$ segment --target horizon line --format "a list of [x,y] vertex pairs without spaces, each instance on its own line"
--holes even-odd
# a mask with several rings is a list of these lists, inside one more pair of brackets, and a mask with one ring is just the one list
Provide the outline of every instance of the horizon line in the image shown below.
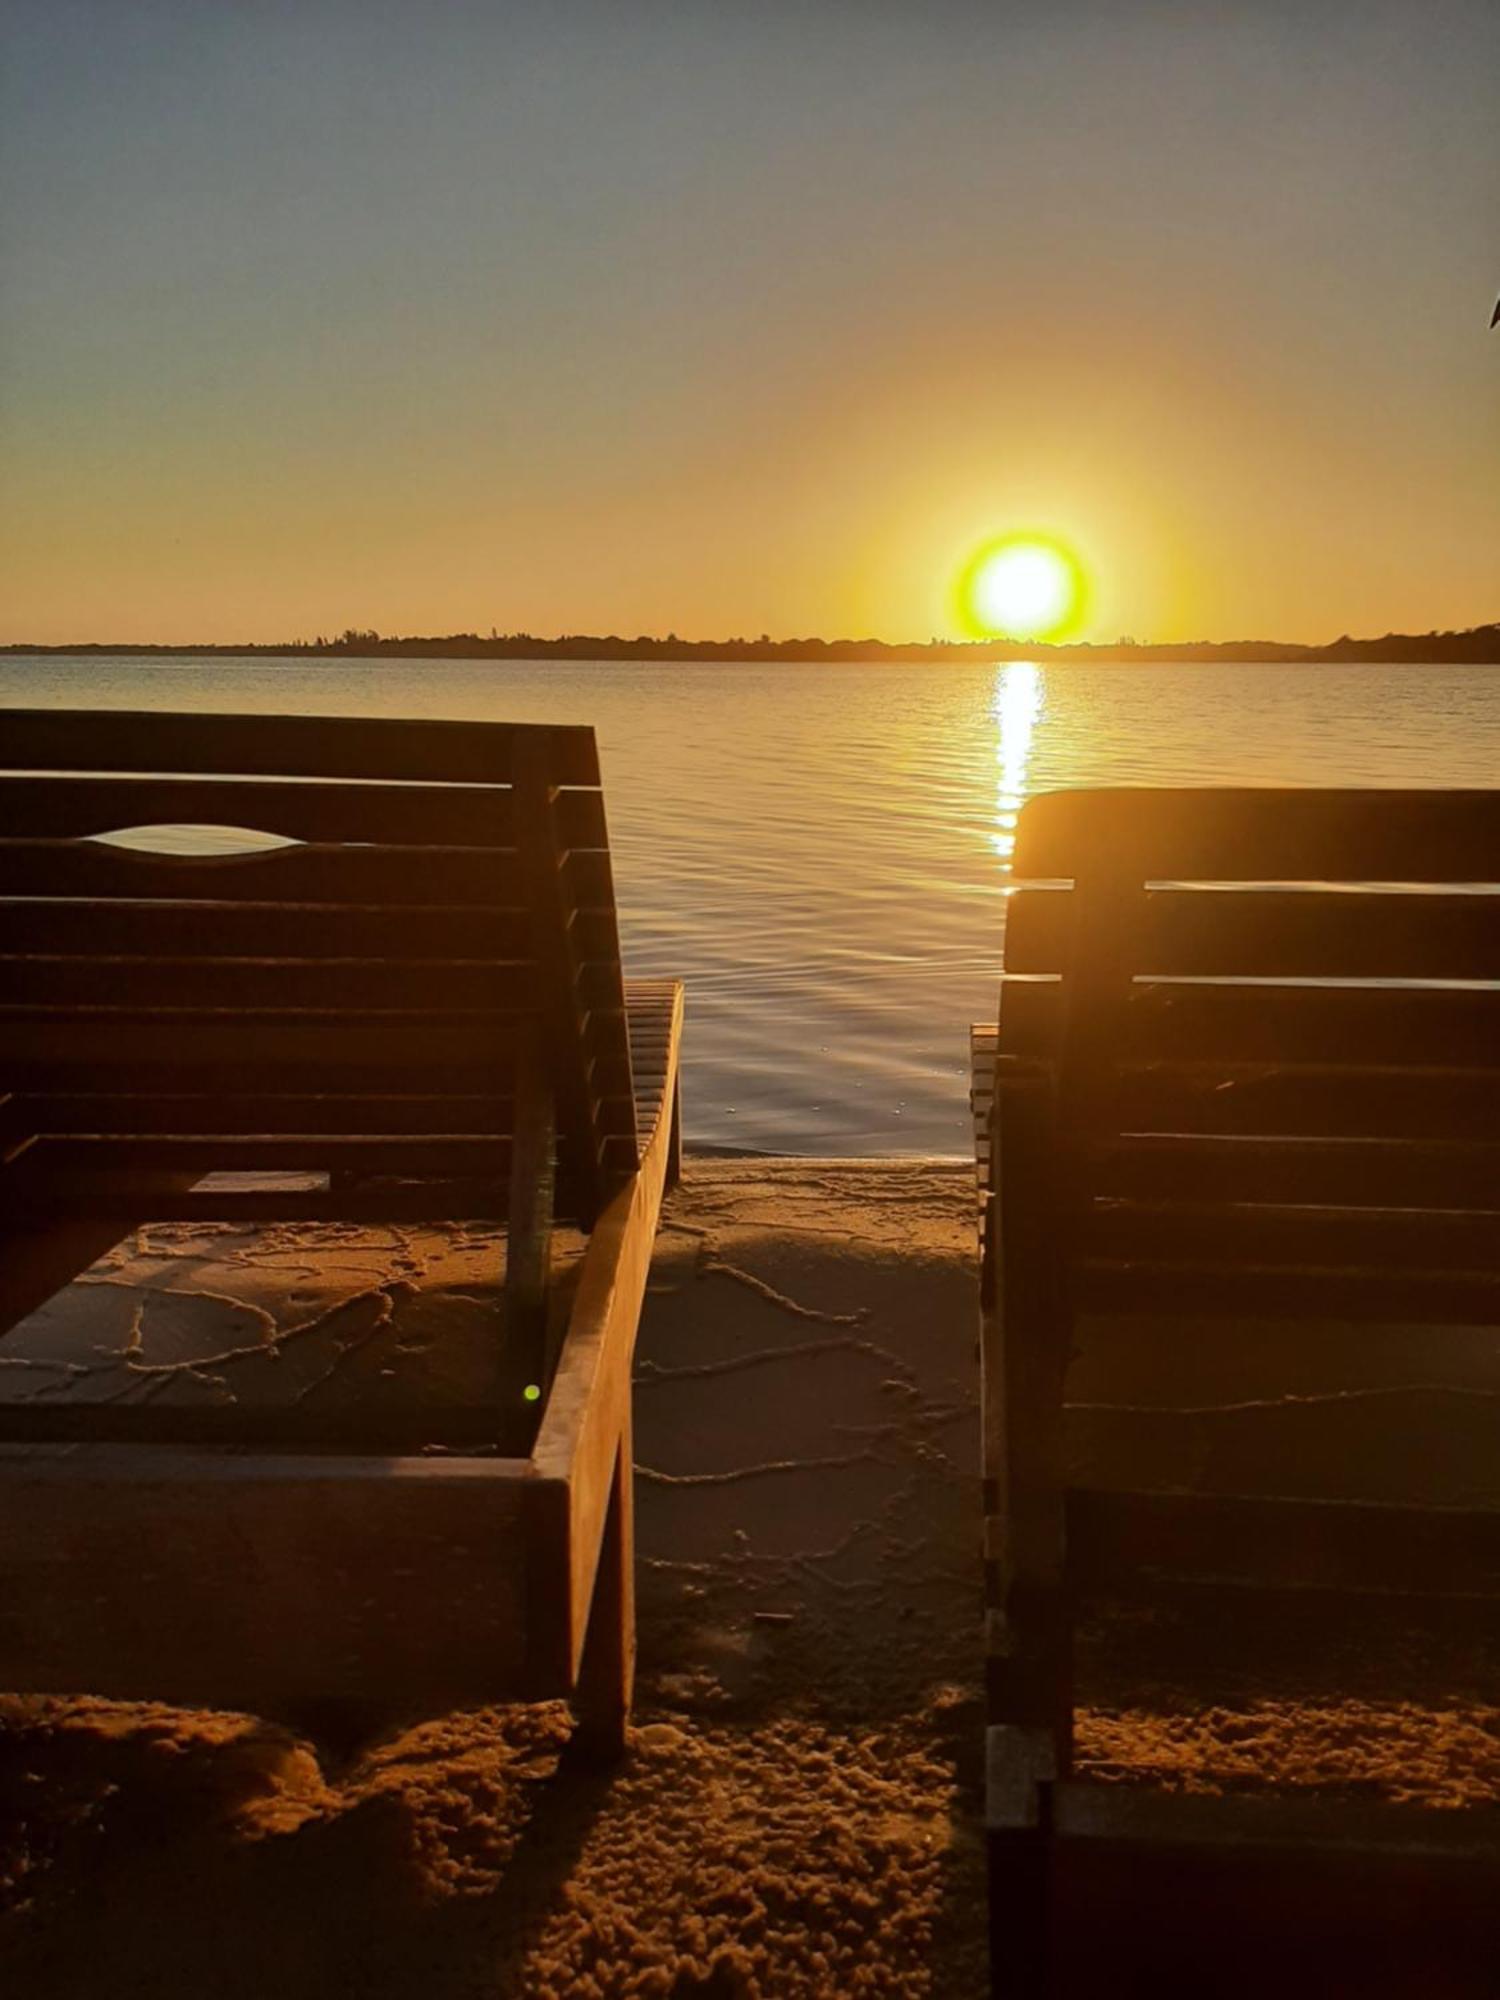
[[493,625],[487,635],[473,629],[421,634],[385,634],[372,627],[347,627],[338,634],[256,641],[84,640],[42,642],[26,639],[0,641],[0,653],[68,654],[73,652],[263,654],[369,656],[373,652],[436,646],[515,649],[522,646],[555,649],[605,648],[670,652],[680,657],[694,652],[785,655],[800,648],[847,653],[858,650],[946,655],[988,655],[1000,649],[1056,655],[1145,654],[1262,650],[1288,657],[1309,657],[1344,649],[1500,639],[1500,619],[1470,626],[1354,637],[1347,632],[1327,641],[1293,641],[1262,637],[1164,640],[1122,635],[1116,639],[1050,640],[1002,634],[981,638],[884,639],[869,635],[828,638],[817,635],[685,638],[678,634],[561,632],[550,636],[523,630],[500,632]]

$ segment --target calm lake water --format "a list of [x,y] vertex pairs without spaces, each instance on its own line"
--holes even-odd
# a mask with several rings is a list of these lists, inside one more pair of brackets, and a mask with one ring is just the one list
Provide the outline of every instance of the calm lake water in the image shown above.
[[1056,667],[752,666],[386,661],[39,659],[0,659],[0,704],[275,712],[368,713],[593,723],[600,738],[628,971],[681,975],[689,983],[684,1102],[690,1140],[701,1145],[815,1154],[965,1153],[967,1025],[995,1013],[1012,829],[1019,804],[1034,791],[1097,784],[1250,783],[1485,786],[1500,783],[1500,674],[1474,668],[1231,666]]

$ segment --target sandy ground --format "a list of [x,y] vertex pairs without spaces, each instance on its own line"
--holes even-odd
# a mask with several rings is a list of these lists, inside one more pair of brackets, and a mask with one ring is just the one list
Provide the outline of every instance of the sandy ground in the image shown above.
[[[78,1700],[0,1697],[0,1970],[19,1993],[286,1995],[908,1995],[960,2000],[986,1992],[979,1770],[981,1735],[974,1247],[969,1173],[929,1163],[695,1162],[665,1214],[637,1359],[637,1439],[641,1673],[633,1754],[615,1773],[587,1770],[569,1751],[569,1715],[558,1705],[401,1719],[354,1748],[250,1717]],[[464,1232],[155,1232],[119,1252],[6,1343],[5,1394],[409,1396],[483,1378],[498,1265],[494,1241]],[[1314,1784],[1462,1809],[1500,1799],[1499,1634],[1468,1616],[1448,1630],[1378,1621],[1380,1644],[1309,1616],[1246,1637],[1178,1613],[1123,1613],[1083,1634],[1081,1760],[1102,1779],[1201,1788]],[[1089,1466],[1137,1451],[1147,1422],[1160,1464],[1211,1485],[1243,1456],[1244,1410],[1264,1405],[1264,1382],[1188,1380],[1170,1417],[1139,1414],[1161,1387],[1149,1337],[1123,1363],[1125,1418],[1102,1418],[1103,1365],[1085,1355],[1074,1453]],[[1337,1436],[1358,1420],[1330,1390],[1339,1359],[1302,1365],[1298,1399],[1261,1412],[1291,1461],[1307,1454],[1307,1407],[1325,1401]],[[1496,1476],[1492,1432],[1477,1423],[1469,1455],[1436,1449],[1399,1474],[1461,1485]],[[1483,1348],[1435,1396],[1484,1396],[1494,1356]],[[1376,1360],[1373,1410],[1401,1364],[1394,1348]]]

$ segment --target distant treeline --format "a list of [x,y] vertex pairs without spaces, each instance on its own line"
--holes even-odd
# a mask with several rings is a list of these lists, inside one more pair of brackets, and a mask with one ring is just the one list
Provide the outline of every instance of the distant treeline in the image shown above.
[[486,660],[555,659],[590,661],[634,660],[741,663],[792,662],[988,663],[1018,657],[1060,662],[1133,663],[1166,662],[1357,662],[1500,665],[1500,622],[1462,630],[1356,639],[1346,635],[1328,645],[1310,646],[1265,640],[1152,644],[1123,639],[1115,643],[1055,645],[1003,640],[894,644],[874,639],[774,639],[687,640],[676,636],[567,635],[550,639],[527,633],[386,637],[371,629],[348,628],[336,637],[241,645],[185,645],[86,643],[48,646],[16,643],[0,647],[0,653],[156,656],[424,657]]

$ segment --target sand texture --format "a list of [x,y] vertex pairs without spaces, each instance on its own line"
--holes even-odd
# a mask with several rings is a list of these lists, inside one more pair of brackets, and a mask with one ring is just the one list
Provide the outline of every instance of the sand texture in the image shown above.
[[[0,1971],[24,1995],[408,1996],[895,1995],[965,2000],[985,1993],[983,1853],[978,1820],[982,1726],[973,1182],[964,1168],[927,1163],[695,1162],[665,1212],[636,1366],[641,1683],[632,1756],[614,1773],[582,1764],[560,1704],[393,1718],[360,1742],[312,1723],[53,1697],[0,1697]],[[1,1394],[143,1394],[152,1367],[174,1370],[155,1394],[424,1395],[482,1382],[495,1332],[496,1244],[463,1231],[149,1231],[17,1332]],[[1477,1614],[1421,1625],[1378,1618],[1380,1644],[1309,1617],[1246,1634],[1204,1625],[1187,1610],[1121,1607],[1082,1634],[1080,1761],[1101,1779],[1203,1789],[1310,1784],[1464,1809],[1500,1798],[1497,1636]],[[1177,1402],[1204,1419],[1138,1415],[1160,1400],[1149,1343],[1126,1367],[1120,1435],[1096,1414],[1112,1387],[1094,1362],[1073,1444],[1081,1464],[1129,1451],[1130,1425],[1163,1425],[1209,1483],[1229,1408],[1268,1400],[1268,1383],[1188,1381]],[[1304,1403],[1328,1385],[1303,1379],[1298,1403],[1267,1412],[1306,1436]],[[1445,1460],[1430,1476],[1451,1482],[1494,1472]]]

